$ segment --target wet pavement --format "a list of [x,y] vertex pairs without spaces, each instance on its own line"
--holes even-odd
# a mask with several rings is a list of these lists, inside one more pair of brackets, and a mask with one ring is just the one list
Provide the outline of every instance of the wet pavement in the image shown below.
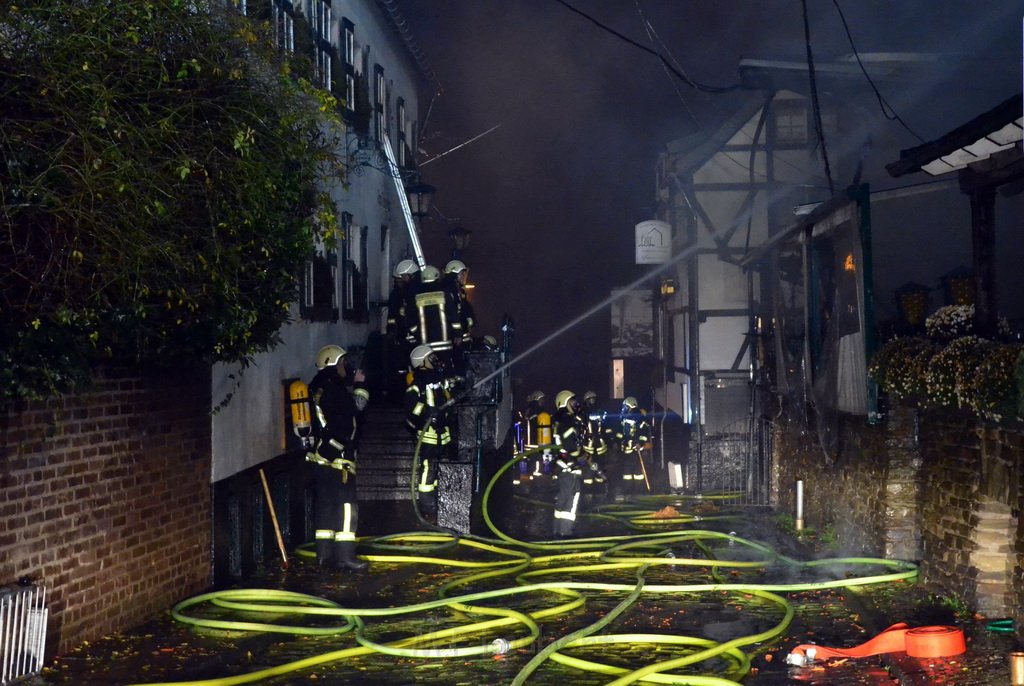
[[[997,633],[955,603],[931,596],[912,579],[846,586],[860,577],[894,575],[895,567],[855,564],[810,566],[792,563],[838,557],[826,542],[785,530],[785,522],[767,510],[733,505],[727,500],[647,499],[601,507],[586,502],[590,514],[577,523],[577,536],[623,538],[560,542],[557,548],[529,544],[547,536],[550,512],[542,503],[517,499],[499,521],[499,531],[523,544],[500,540],[492,533],[475,545],[457,544],[443,536],[431,537],[404,502],[364,504],[361,551],[374,556],[369,573],[322,572],[303,550],[286,569],[272,565],[244,587],[301,593],[325,600],[328,614],[294,617],[275,604],[293,601],[272,598],[270,612],[202,603],[181,612],[193,618],[233,622],[230,629],[193,627],[166,615],[134,629],[92,642],[56,659],[24,686],[196,683],[223,686],[240,683],[346,685],[608,684],[634,669],[671,660],[684,661],[700,651],[739,641],[738,648],[670,672],[711,679],[701,684],[877,686],[933,684],[963,686],[1009,683],[1008,654],[1021,646],[1013,633]],[[964,630],[968,652],[954,657],[922,659],[899,653],[863,658],[818,660],[800,668],[785,663],[790,650],[801,644],[848,648],[863,643],[900,620],[912,626],[949,625]],[[538,654],[601,621],[602,644],[564,646],[553,659],[539,661]],[[792,608],[792,619],[780,635],[750,641],[784,624],[785,605],[751,588],[785,583],[798,590],[775,591]],[[300,634],[238,631],[237,622],[257,622],[299,627]],[[308,632],[346,624],[348,614],[359,612],[365,629],[313,635]],[[389,547],[370,548],[371,537],[387,536],[394,521],[418,536],[380,540]],[[496,594],[455,605],[445,602],[408,611],[410,605],[470,594]],[[520,613],[510,625],[483,627],[489,611]],[[628,607],[620,606],[637,584],[640,569],[644,587]],[[535,617],[537,636],[532,640],[524,615]],[[526,594],[515,591],[515,586],[546,584]],[[244,675],[279,670],[255,682]],[[574,593],[586,599],[576,607],[556,607],[572,604]],[[436,639],[421,643],[419,637],[440,631]],[[450,635],[470,625],[478,628],[467,634]]]

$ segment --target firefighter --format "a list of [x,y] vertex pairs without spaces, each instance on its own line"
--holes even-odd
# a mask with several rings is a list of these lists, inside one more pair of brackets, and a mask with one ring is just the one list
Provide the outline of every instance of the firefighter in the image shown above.
[[463,338],[468,341],[471,337],[472,329],[475,323],[475,312],[468,298],[466,286],[468,279],[468,267],[461,260],[451,260],[446,265],[444,279],[446,286],[457,296],[459,303],[459,318],[463,325]]
[[588,469],[583,476],[584,488],[606,483],[605,475],[600,466],[606,459],[608,448],[606,421],[607,414],[598,404],[596,392],[590,390],[584,393],[581,411],[584,424],[583,441],[583,449],[588,458]]
[[557,489],[555,498],[553,534],[557,538],[564,538],[572,535],[578,511],[584,469],[589,469],[582,445],[583,423],[581,415],[581,406],[573,391],[563,390],[556,395],[556,411],[553,423],[553,435],[557,451],[555,459],[557,482]]
[[[316,355],[317,373],[309,384],[309,395],[314,409],[312,423],[314,441],[313,450],[307,453],[306,459],[313,463],[316,474],[315,542],[317,561],[321,566],[338,569],[346,568],[355,571],[365,570],[368,564],[356,558],[356,532],[358,517],[356,478],[357,440],[361,415],[369,400],[369,393],[364,386],[365,378],[362,369],[350,370],[343,361],[347,352],[338,345],[329,345],[322,348]],[[350,375],[353,384],[347,383]]]
[[437,369],[444,369],[445,374],[451,374],[454,341],[462,338],[462,325],[458,317],[458,304],[455,294],[445,286],[441,279],[440,271],[436,267],[428,265],[421,270],[420,283],[414,291],[411,308],[407,309],[406,315],[409,323],[407,339],[411,345],[427,345],[438,355],[439,363]]
[[551,415],[544,410],[546,396],[543,391],[537,390],[527,395],[527,406],[520,413],[516,424],[517,434],[516,452],[526,454],[517,466],[513,481],[514,485],[544,476],[550,472],[549,464],[552,458],[550,448],[537,450],[552,443],[551,430]]
[[644,411],[639,409],[636,397],[629,396],[624,399],[621,407],[617,429],[614,435],[619,455],[622,494],[633,494],[650,489],[646,467],[643,458],[643,450],[651,439],[651,430]]
[[451,380],[445,375],[436,351],[427,345],[419,345],[409,354],[414,377],[405,394],[406,423],[415,434],[419,442],[419,466],[416,484],[417,496],[420,512],[426,516],[435,516],[437,511],[437,463],[446,456],[453,439],[449,414],[446,405],[451,396]]
[[393,269],[393,284],[387,305],[386,341],[388,353],[387,386],[389,399],[396,403],[404,392],[409,353],[407,308],[418,279],[418,266],[412,259],[403,259]]

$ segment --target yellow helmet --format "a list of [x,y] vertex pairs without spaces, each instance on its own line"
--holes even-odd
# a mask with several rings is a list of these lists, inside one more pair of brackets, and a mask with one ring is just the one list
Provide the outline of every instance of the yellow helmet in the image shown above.
[[321,348],[316,357],[316,367],[321,370],[328,366],[335,366],[346,354],[345,349],[337,345],[328,345]]
[[624,399],[622,404],[624,408],[628,408],[629,410],[633,410],[637,408],[638,404],[637,400],[634,396],[629,396]]
[[570,401],[575,398],[575,393],[569,390],[563,390],[556,395],[555,404],[558,409],[566,408]]

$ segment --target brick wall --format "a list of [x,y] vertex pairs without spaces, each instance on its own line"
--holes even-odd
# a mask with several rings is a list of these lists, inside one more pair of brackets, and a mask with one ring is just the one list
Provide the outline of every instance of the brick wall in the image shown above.
[[50,589],[50,620],[47,643],[48,655],[148,619],[183,598],[207,588],[211,579],[210,416],[210,378],[207,371],[144,379],[107,373],[89,393],[19,406],[0,415],[0,544],[0,585],[28,577]]

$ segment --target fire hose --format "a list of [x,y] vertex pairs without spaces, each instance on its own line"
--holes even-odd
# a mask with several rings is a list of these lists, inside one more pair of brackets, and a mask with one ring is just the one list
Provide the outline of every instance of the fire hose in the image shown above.
[[949,657],[961,654],[967,651],[963,631],[954,627],[937,625],[911,628],[905,623],[898,623],[891,626],[867,642],[851,648],[833,648],[809,644],[800,645],[793,649],[786,659],[787,663],[798,666],[802,666],[817,658],[857,658],[897,652],[905,652],[912,657],[930,658]]

